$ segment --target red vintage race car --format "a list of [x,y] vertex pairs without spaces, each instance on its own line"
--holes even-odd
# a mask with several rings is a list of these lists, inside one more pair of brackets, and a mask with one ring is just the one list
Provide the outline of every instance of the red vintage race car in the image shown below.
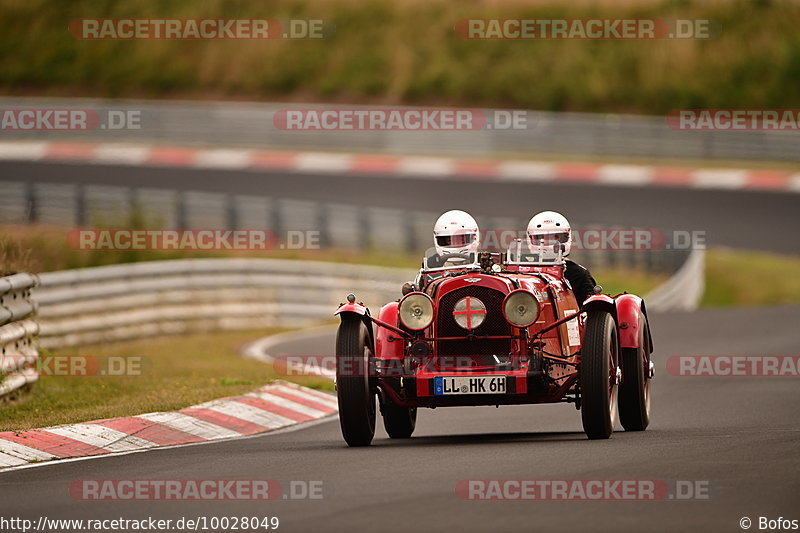
[[649,424],[652,341],[644,301],[634,294],[605,295],[600,287],[579,307],[564,273],[560,249],[532,249],[521,241],[502,254],[467,254],[451,257],[427,256],[415,290],[383,306],[376,317],[351,293],[336,312],[341,319],[336,342],[336,384],[342,433],[349,446],[368,446],[374,437],[377,399],[387,433],[392,438],[409,438],[414,431],[418,407],[429,407],[528,404],[571,402],[581,411],[583,428],[590,439],[610,438],[618,411],[622,426],[629,431],[644,430]]

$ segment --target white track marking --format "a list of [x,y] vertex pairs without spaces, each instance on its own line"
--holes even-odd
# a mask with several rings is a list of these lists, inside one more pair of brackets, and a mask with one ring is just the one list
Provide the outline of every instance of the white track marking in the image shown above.
[[28,460],[22,459],[2,453],[0,453],[0,467],[6,467],[23,465],[28,463]]
[[445,158],[423,157],[404,157],[400,159],[397,168],[398,172],[407,174],[431,176],[446,176],[455,173],[455,165],[453,160]]
[[295,162],[295,170],[328,173],[338,173],[350,171],[352,168],[353,157],[348,154],[318,153],[319,152],[305,152],[297,155]]
[[31,461],[40,461],[53,459],[57,457],[52,454],[14,442],[5,440],[0,440],[0,453],[17,459],[23,460],[24,462]]
[[67,426],[61,426],[46,428],[45,431],[85,443],[106,450],[114,452],[128,451],[145,448],[156,447],[156,443],[109,428],[95,424],[74,424]]
[[232,430],[190,416],[179,412],[161,412],[138,415],[138,417],[165,425],[184,432],[207,440],[211,440],[241,436],[241,434]]
[[248,150],[226,149],[211,149],[207,150],[202,150],[198,151],[194,167],[203,168],[238,169],[247,168],[251,165],[251,159],[252,151]]
[[747,171],[743,170],[697,170],[692,173],[692,186],[696,188],[729,189],[736,189],[743,188],[747,183]]
[[98,163],[115,163],[131,165],[142,165],[149,159],[151,148],[148,146],[130,145],[102,144],[96,149],[93,162]]
[[601,165],[598,170],[599,176],[599,181],[606,184],[633,185],[645,185],[653,181],[654,175],[653,167],[632,165]]
[[45,142],[0,142],[0,160],[41,160],[46,154],[49,143]]
[[[324,401],[324,403],[329,404],[334,407],[338,406],[336,396],[322,391],[308,388],[298,388],[294,387],[290,384],[284,383],[279,383],[273,388],[280,388],[288,392],[302,391],[308,395]],[[269,389],[265,389],[266,392],[269,392]]]
[[800,173],[796,173],[789,177],[787,183],[787,188],[791,191],[800,192]]
[[[274,389],[282,391],[289,394],[325,405],[335,409],[338,406],[336,397],[330,396],[326,399],[306,392],[301,390],[297,390],[290,387],[280,385],[276,385]],[[265,392],[270,392],[267,389]]]
[[255,397],[274,404],[278,406],[287,408],[300,413],[317,418],[327,416],[328,413],[306,406],[282,397],[270,394],[266,392],[259,392],[257,393],[249,393],[247,396]]
[[539,162],[511,161],[500,163],[498,174],[501,179],[520,181],[548,181],[556,178],[556,167],[553,163]]
[[296,421],[268,411],[236,401],[224,400],[226,401],[215,401],[200,405],[195,407],[208,409],[229,416],[252,423],[265,428],[274,429],[296,423]]

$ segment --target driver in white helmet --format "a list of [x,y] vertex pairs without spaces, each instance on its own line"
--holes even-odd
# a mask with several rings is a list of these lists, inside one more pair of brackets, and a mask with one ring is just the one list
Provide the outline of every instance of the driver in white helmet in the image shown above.
[[[426,258],[427,267],[446,268],[451,267],[456,269],[462,265],[466,268],[474,265],[474,259],[478,251],[480,243],[479,226],[473,217],[464,211],[460,210],[450,210],[441,215],[435,223],[433,233],[435,250],[435,254]],[[414,283],[406,283],[403,287],[404,294],[413,290],[420,290],[431,280],[441,276],[441,272],[434,274],[425,274],[425,262]]]
[[[528,241],[532,245],[541,243],[548,244],[554,244],[559,241],[563,246],[563,255],[567,256],[571,250],[572,238],[570,225],[567,219],[559,213],[552,211],[544,211],[535,215],[530,221],[527,228]],[[569,282],[579,305],[594,293],[596,282],[588,270],[584,267],[566,258],[564,275]]]
[[452,210],[444,213],[437,220],[434,226],[434,243],[437,254],[442,258],[443,263],[453,259],[453,255],[477,253],[480,241],[478,224],[473,217],[464,211],[458,210]]

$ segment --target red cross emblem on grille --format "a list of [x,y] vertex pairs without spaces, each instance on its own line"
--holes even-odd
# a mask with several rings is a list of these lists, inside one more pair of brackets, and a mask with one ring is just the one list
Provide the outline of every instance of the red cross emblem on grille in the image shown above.
[[474,329],[480,326],[486,318],[486,308],[483,302],[477,298],[471,296],[467,296],[456,303],[453,313],[455,320],[459,326],[468,330]]

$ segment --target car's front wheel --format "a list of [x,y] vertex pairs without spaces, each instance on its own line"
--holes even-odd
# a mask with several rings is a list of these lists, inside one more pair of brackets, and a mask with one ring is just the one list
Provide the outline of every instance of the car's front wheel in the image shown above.
[[616,420],[617,409],[618,359],[618,344],[615,320],[608,311],[593,311],[587,316],[580,368],[579,382],[581,397],[581,413],[584,430],[590,439],[606,439],[611,436]]
[[336,343],[337,366],[336,373],[336,387],[338,400],[340,424],[343,436],[349,446],[368,446],[374,437],[376,418],[376,398],[369,381],[369,368],[372,349],[367,329],[362,320],[357,317],[344,317],[339,327]]

